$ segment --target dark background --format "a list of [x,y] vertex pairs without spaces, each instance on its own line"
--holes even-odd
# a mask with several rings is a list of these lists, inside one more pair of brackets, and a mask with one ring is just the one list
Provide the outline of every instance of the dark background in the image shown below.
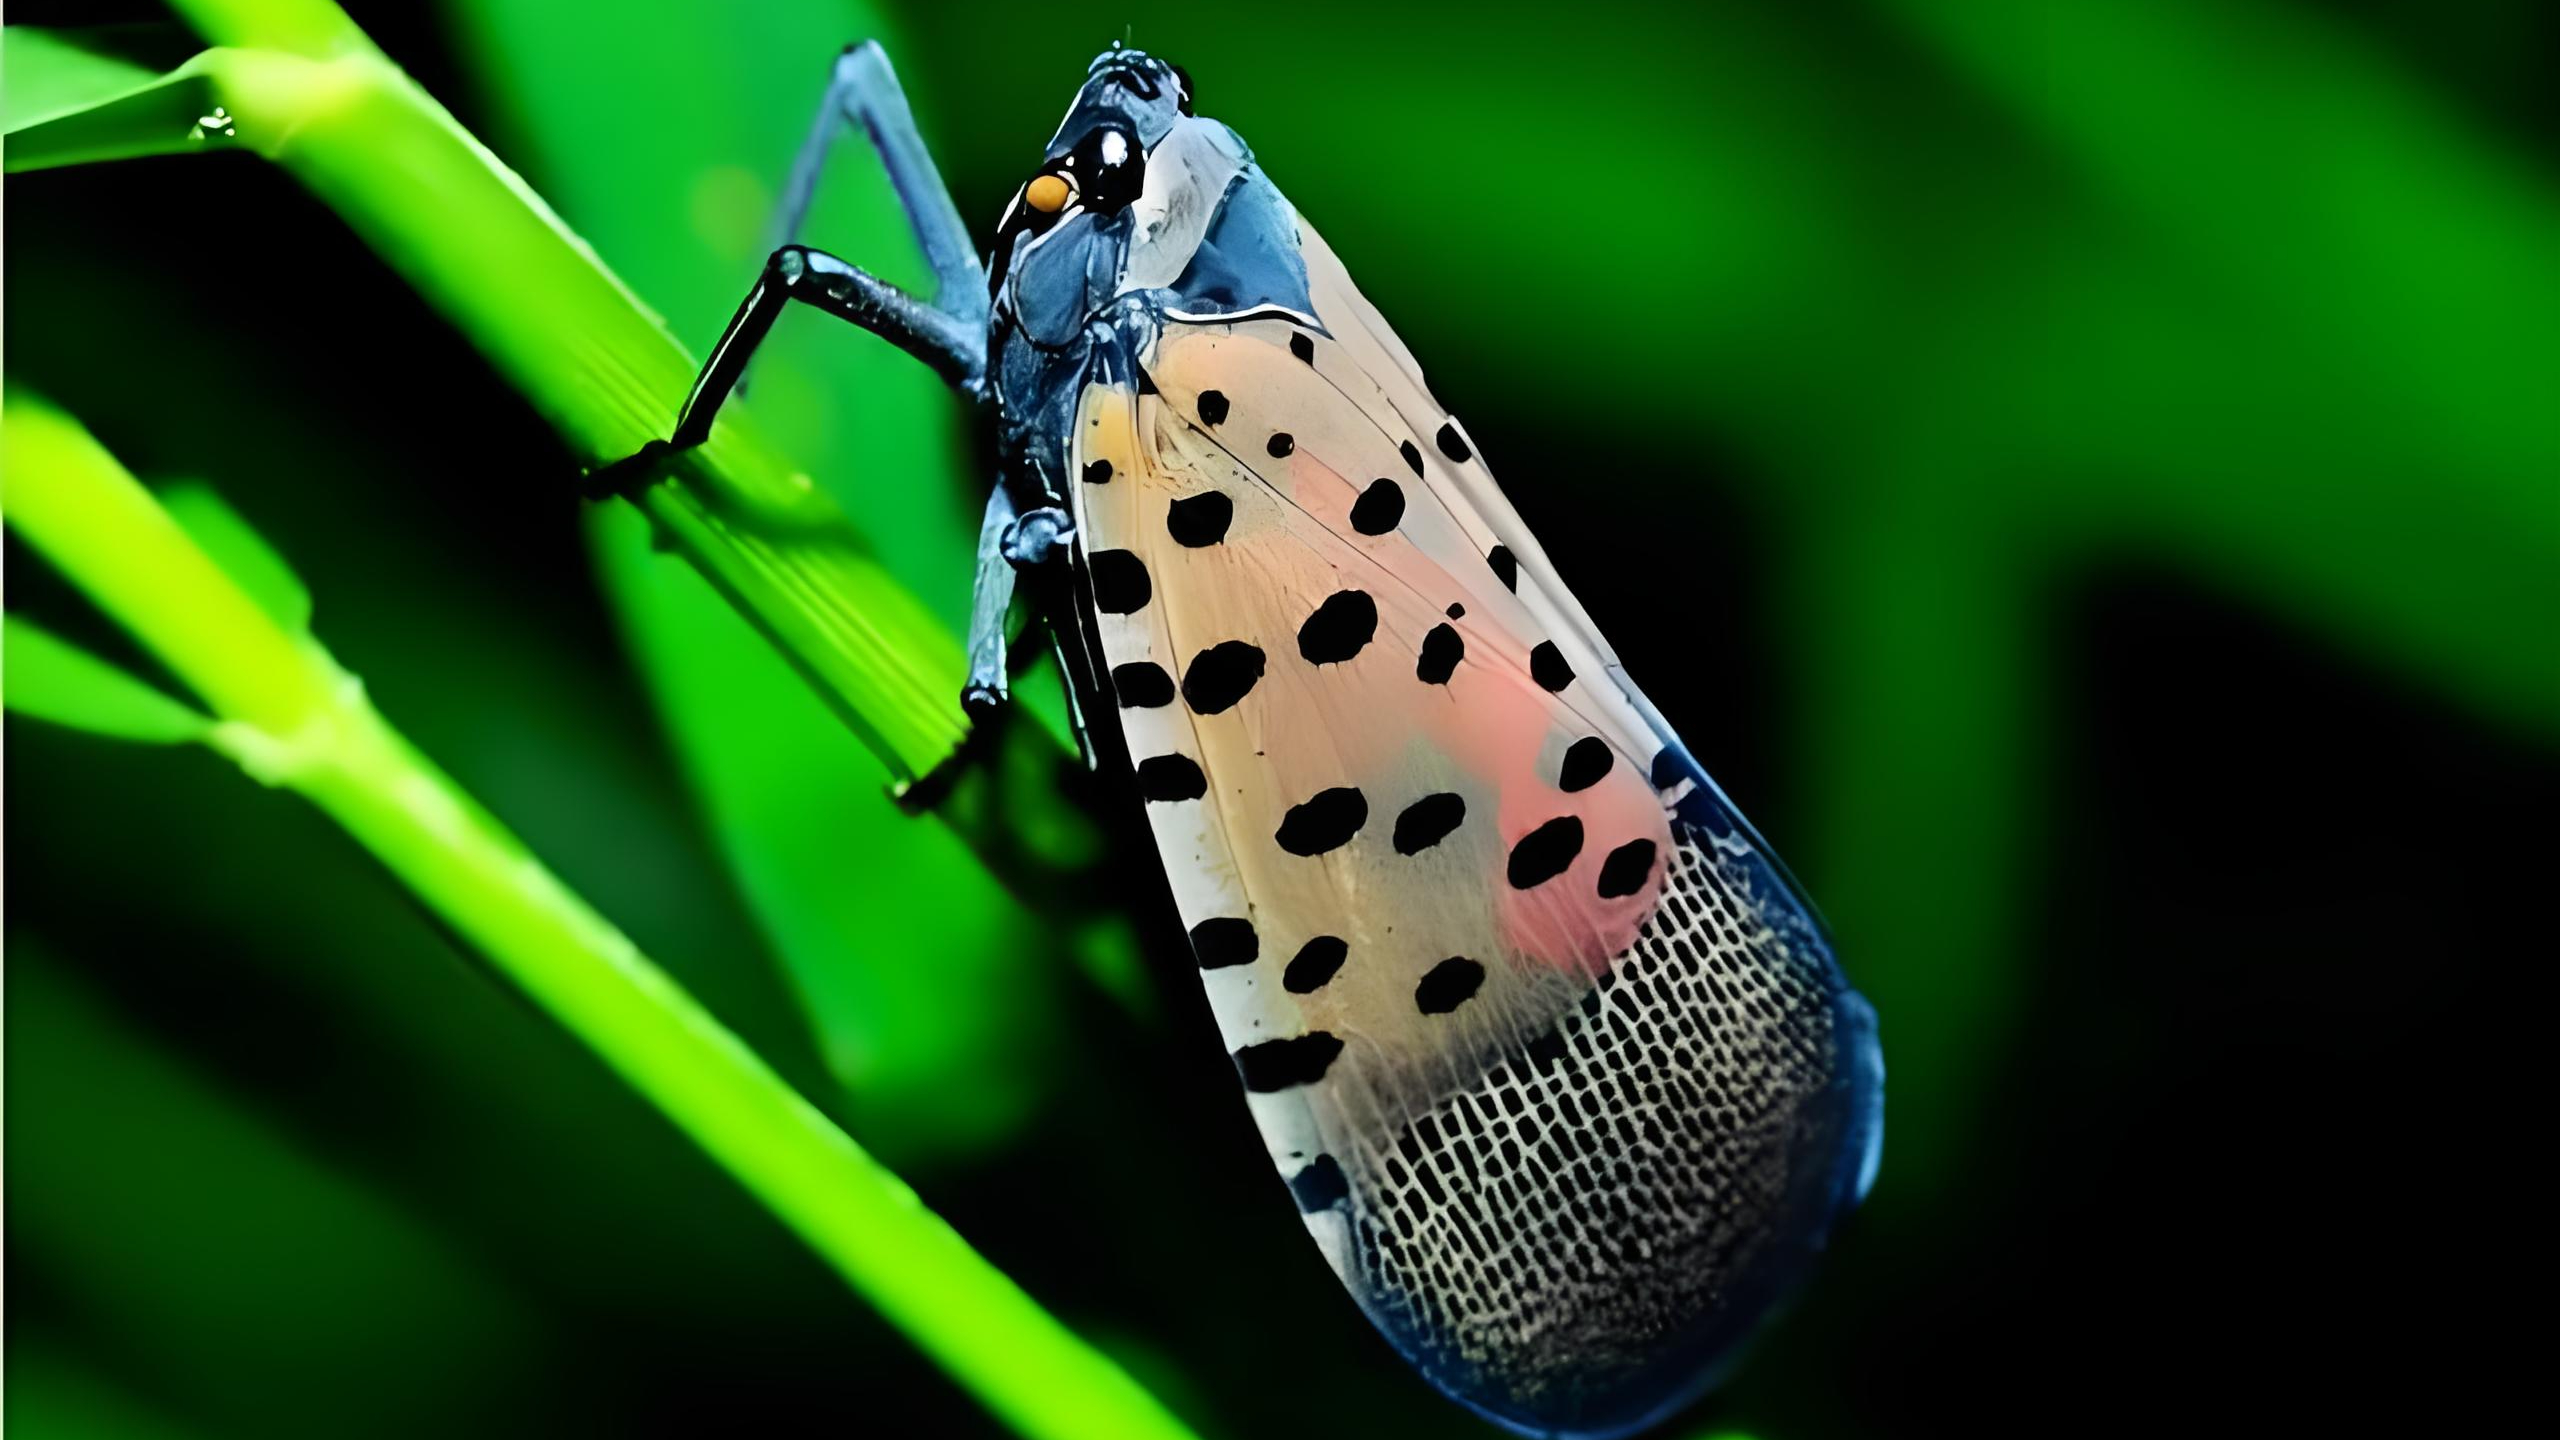
[[[2530,5],[1737,6],[1677,17],[1630,8],[1130,7],[508,6],[355,7],[378,41],[547,196],[698,350],[752,272],[760,219],[837,43],[883,34],[972,222],[991,224],[1097,47],[1122,34],[1182,62],[1399,327],[1634,673],[1821,899],[1883,1024],[1893,1100],[1881,1183],[1828,1266],[1733,1381],[1668,1433],[1764,1435],[2471,1428],[2531,1403],[2548,1247],[2536,1195],[2560,730],[2560,493],[2552,12]],[[1260,1157],[1145,851],[1128,855],[1137,964],[1003,896],[943,833],[890,812],[876,766],[682,571],[573,499],[570,457],[460,339],[283,173],[238,153],[10,177],[7,362],[149,479],[207,478],[290,556],[318,598],[317,630],[407,734],[1023,1285],[1212,1436],[1482,1434],[1401,1368],[1340,1295]],[[667,1126],[426,923],[343,835],[201,752],[125,748],[11,718],[7,741],[9,1416],[39,1434],[990,1432],[986,1419]],[[956,625],[974,467],[955,412],[860,336],[795,321],[757,409]],[[813,238],[912,278],[867,159],[848,153]],[[116,639],[12,539],[8,606],[110,651]],[[13,23],[153,17],[149,7],[15,6]]]

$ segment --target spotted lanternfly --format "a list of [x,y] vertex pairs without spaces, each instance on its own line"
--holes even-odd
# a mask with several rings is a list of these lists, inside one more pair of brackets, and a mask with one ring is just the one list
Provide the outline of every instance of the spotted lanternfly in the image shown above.
[[1702,1391],[1870,1185],[1880,1149],[1881,1064],[1871,1009],[1846,983],[1807,901],[1633,683],[1384,320],[1226,125],[1196,115],[1183,71],[1128,48],[1097,57],[1041,162],[1009,204],[983,267],[876,45],[845,52],[789,188],[782,229],[796,231],[828,143],[848,125],[873,137],[939,281],[930,303],[797,244],[776,251],[691,395],[671,445],[698,444],[782,305],[804,300],[873,331],[933,366],[989,415],[1001,468],[983,528],[966,703],[981,711],[1006,699],[1006,619],[1020,578],[1096,726],[1086,750],[1128,760],[1218,1023],[1267,1147],[1319,1248],[1370,1320],[1435,1386],[1526,1435],[1609,1436],[1641,1428]]

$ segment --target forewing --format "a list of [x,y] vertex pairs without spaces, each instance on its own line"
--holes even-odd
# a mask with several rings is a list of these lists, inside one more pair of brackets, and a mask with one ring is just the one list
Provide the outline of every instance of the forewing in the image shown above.
[[1301,234],[1319,314],[1165,325],[1131,386],[1093,385],[1081,400],[1074,449],[1080,546],[1138,783],[1217,1017],[1271,1151],[1321,1246],[1361,1305],[1436,1383],[1495,1418],[1542,1433],[1609,1434],[1682,1400],[1795,1269],[1857,1186],[1873,1126],[1872,1036],[1801,903],[1642,700],[1403,352],[1310,231]]

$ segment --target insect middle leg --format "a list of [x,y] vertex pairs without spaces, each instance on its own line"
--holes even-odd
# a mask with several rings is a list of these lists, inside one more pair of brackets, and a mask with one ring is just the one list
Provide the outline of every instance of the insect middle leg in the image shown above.
[[1007,487],[999,480],[992,488],[977,545],[973,596],[967,641],[969,675],[963,695],[963,707],[974,716],[998,708],[1010,698],[1006,629],[1015,593],[1015,568],[1004,552],[1017,526],[1016,509]]
[[[970,732],[952,753],[898,792],[899,804],[914,813],[939,808],[969,770],[979,768],[989,753],[989,742],[1007,723],[1014,666],[1022,661],[1035,629],[1046,629],[1047,604],[1031,604],[1022,645],[1015,644],[1012,627],[1019,578],[1032,576],[1035,596],[1053,595],[1073,537],[1072,522],[1064,512],[1048,505],[1018,514],[1011,489],[1000,480],[993,486],[983,518],[976,552],[975,586],[967,642],[969,670],[961,701],[972,723]],[[1080,695],[1071,673],[1061,676],[1080,755],[1089,770],[1092,762]]]
[[1038,576],[1039,595],[1050,595],[1062,582],[1074,536],[1072,518],[1056,506],[1043,506],[1018,514],[1011,490],[1001,479],[993,488],[983,518],[976,553],[975,584],[968,637],[969,675],[962,704],[975,717],[1004,705],[1010,697],[1007,626],[1021,574]]

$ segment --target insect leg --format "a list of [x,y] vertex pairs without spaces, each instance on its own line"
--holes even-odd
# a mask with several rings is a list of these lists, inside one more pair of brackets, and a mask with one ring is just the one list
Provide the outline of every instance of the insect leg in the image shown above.
[[1015,507],[1006,487],[1000,480],[991,491],[978,542],[974,588],[968,637],[969,677],[963,695],[963,707],[975,717],[1005,704],[1009,698],[1006,626],[1016,587],[1016,568],[1005,552],[1006,541],[1016,526]]
[[860,124],[878,153],[907,214],[917,242],[938,280],[934,304],[948,314],[984,322],[988,307],[986,281],[969,233],[916,127],[908,102],[886,55],[877,42],[867,41],[847,48],[836,61],[829,85],[790,174],[773,228],[777,246],[794,241],[807,215],[826,156],[841,125]]
[[[958,211],[929,155],[885,52],[867,40],[840,54],[815,121],[794,163],[774,224],[782,242],[731,321],[686,401],[673,437],[591,472],[584,490],[592,499],[633,494],[664,476],[669,453],[706,440],[718,411],[743,382],[749,363],[785,302],[799,298],[871,330],[933,366],[945,379],[974,397],[984,370],[985,326],[989,305],[984,274]],[[791,244],[807,214],[824,160],[840,126],[859,122],[880,155],[919,245],[938,279],[930,305],[829,254]]]
[[776,250],[718,342],[685,403],[669,444],[679,450],[705,441],[716,416],[785,304],[795,301],[810,304],[877,334],[928,364],[955,386],[970,389],[984,370],[984,335],[977,324],[934,308],[834,256],[794,244]]
[[1019,574],[1038,573],[1049,590],[1061,583],[1073,533],[1073,522],[1062,510],[1048,505],[1018,514],[1008,487],[1000,481],[990,496],[980,534],[969,637],[970,677],[962,696],[964,708],[979,715],[1009,700],[1006,620],[1016,592]]

